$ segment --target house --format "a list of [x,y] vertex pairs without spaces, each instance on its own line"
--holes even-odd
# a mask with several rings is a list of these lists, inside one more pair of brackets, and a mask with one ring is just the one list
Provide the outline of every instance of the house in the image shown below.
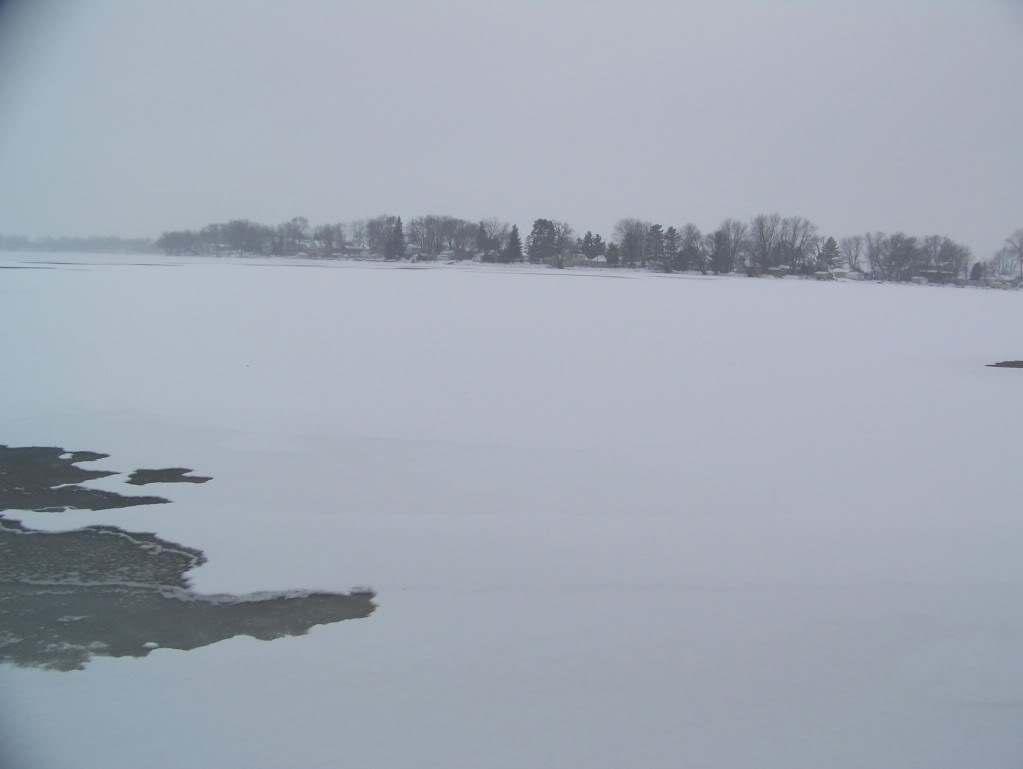
[[819,271],[814,273],[815,279],[821,281],[834,280],[835,276],[831,272],[827,271]]
[[954,283],[957,274],[951,270],[938,267],[921,267],[916,270],[917,277],[924,278],[927,283],[937,283],[941,284]]

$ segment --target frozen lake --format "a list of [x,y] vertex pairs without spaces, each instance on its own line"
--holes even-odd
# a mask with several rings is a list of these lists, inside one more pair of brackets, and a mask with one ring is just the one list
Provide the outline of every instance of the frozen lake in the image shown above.
[[[184,767],[444,769],[759,769],[1018,768],[1023,758],[1023,519],[1019,483],[1023,371],[985,368],[994,361],[1023,358],[1023,294],[971,289],[448,266],[405,268],[373,264],[108,256],[0,254],[0,275],[0,443],[104,452],[111,457],[83,466],[129,473],[137,468],[189,467],[212,482],[145,486],[173,503],[88,512],[4,514],[34,528],[63,529],[103,523],[202,549],[208,561],[191,573],[200,593],[375,588],[378,608],[369,616],[269,642],[240,637],[187,651],[157,649],[142,659],[98,657],[74,673],[0,665],[0,764],[6,769],[176,769]],[[140,493],[112,475],[85,485],[125,493]]]

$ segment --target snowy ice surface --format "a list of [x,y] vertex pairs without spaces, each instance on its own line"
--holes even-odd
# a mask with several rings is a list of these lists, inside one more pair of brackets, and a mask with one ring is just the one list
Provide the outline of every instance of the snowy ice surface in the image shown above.
[[[188,466],[212,482],[150,487],[174,504],[107,511],[11,515],[41,529],[108,523],[205,550],[209,562],[193,573],[194,587],[204,593],[373,586],[380,608],[370,617],[271,642],[239,638],[187,653],[158,649],[144,659],[99,659],[75,674],[0,667],[0,740],[4,769],[266,768],[623,769],[793,769],[1018,768],[1023,760],[1023,527],[1019,482],[1023,371],[987,369],[985,363],[1023,356],[1023,294],[972,289],[443,265],[401,269],[386,265],[273,260],[3,254],[0,264],[66,260],[45,270],[0,270],[0,443],[108,452],[96,466],[113,469]],[[88,483],[124,491],[124,475]]]

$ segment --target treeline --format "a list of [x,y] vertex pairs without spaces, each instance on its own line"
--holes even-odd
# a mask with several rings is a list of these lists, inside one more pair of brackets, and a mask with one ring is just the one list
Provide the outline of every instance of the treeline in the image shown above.
[[156,253],[159,249],[150,238],[124,238],[112,236],[62,237],[46,237],[34,239],[22,236],[10,236],[0,235],[0,250],[7,251],[56,252],[128,253]]
[[368,256],[393,260],[472,259],[488,262],[545,264],[558,268],[577,266],[621,266],[670,272],[730,273],[788,275],[831,274],[838,270],[886,281],[906,281],[920,277],[936,283],[1008,275],[1018,270],[1023,280],[1023,228],[1006,240],[1005,247],[988,260],[976,262],[970,248],[943,235],[913,236],[902,233],[871,232],[839,238],[823,235],[814,223],[802,217],[763,213],[747,221],[729,218],[708,233],[691,223],[676,227],[630,217],[619,220],[607,239],[590,231],[578,235],[568,223],[552,219],[537,219],[524,239],[517,226],[495,218],[475,222],[450,216],[418,216],[404,223],[400,217],[384,215],[368,219],[313,226],[302,216],[273,227],[244,219],[208,225],[201,229],[166,232],[155,243],[168,254],[237,254],[335,257]]

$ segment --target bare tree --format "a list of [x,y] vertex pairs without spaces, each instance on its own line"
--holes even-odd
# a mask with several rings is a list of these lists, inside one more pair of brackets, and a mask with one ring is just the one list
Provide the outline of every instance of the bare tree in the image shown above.
[[645,249],[645,239],[651,223],[637,218],[622,218],[616,224],[614,230],[614,239],[619,243],[621,261],[628,266],[638,265],[642,267],[646,266]]
[[726,235],[726,242],[728,253],[730,269],[735,269],[746,264],[752,247],[750,226],[744,222],[734,219],[726,219],[721,226]]
[[454,246],[449,242],[453,240],[454,232],[453,224],[458,221],[451,217],[429,215],[416,217],[410,220],[406,228],[406,235],[408,240],[418,251],[422,255],[436,255],[446,247],[453,250]]
[[277,227],[274,252],[279,254],[286,255],[294,255],[304,248],[310,237],[309,223],[307,219],[299,216],[281,224]]
[[386,253],[393,234],[397,218],[389,215],[380,215],[365,221],[366,232],[365,237],[367,247],[370,253],[382,255]]
[[968,279],[969,275],[970,266],[973,260],[973,255],[971,249],[963,244],[953,243],[951,256],[949,257],[948,262],[955,278],[959,280],[960,274],[963,279]]
[[346,228],[344,224],[340,223],[317,226],[313,231],[312,236],[320,251],[323,256],[331,256],[337,252],[344,252],[346,236]]
[[226,241],[225,232],[225,225],[221,224],[208,224],[201,229],[199,233],[199,240],[204,245],[205,249],[219,256],[222,252],[223,247]]
[[850,271],[860,272],[860,261],[863,253],[864,245],[864,237],[860,235],[856,235],[848,237],[842,238],[840,242],[840,251]]
[[781,246],[781,239],[782,219],[778,213],[767,215],[762,214],[754,217],[749,226],[749,260],[743,265],[748,275],[766,272],[769,268],[778,264],[777,259]]
[[914,268],[918,265],[920,258],[920,248],[917,238],[900,233],[894,233],[888,240],[888,246],[886,258],[884,262],[883,273],[886,280],[905,281],[912,277]]
[[467,252],[472,250],[475,236],[476,228],[472,223],[466,220],[460,220],[457,224],[455,238],[455,250]]
[[805,272],[812,269],[813,258],[820,241],[817,226],[800,216],[783,218],[779,230],[779,258],[791,265],[794,270]]
[[706,258],[707,254],[703,235],[697,226],[691,223],[686,223],[679,232],[679,266],[681,270],[698,269],[702,272],[706,270]]
[[485,261],[495,257],[501,252],[505,245],[510,232],[510,224],[494,217],[479,221],[477,232],[477,246]]
[[932,235],[924,237],[918,250],[918,265],[915,266],[914,272],[927,271],[933,274],[942,270],[942,250],[946,239],[939,235]]
[[223,233],[228,246],[239,254],[250,252],[252,240],[251,231],[256,225],[252,222],[246,219],[228,221],[223,227]]
[[882,232],[876,232],[872,233],[866,233],[864,241],[867,261],[870,272],[876,277],[883,277],[884,268],[887,257],[889,246],[889,238]]
[[1023,280],[1023,228],[1015,231],[1011,236],[1007,238],[1003,247],[1000,253],[1008,264],[1012,264],[1018,266],[1021,280]]
[[367,248],[367,221],[364,219],[358,219],[351,222],[349,229],[350,233],[350,240],[353,246],[357,248]]
[[335,250],[334,237],[334,231],[332,225],[319,225],[313,229],[313,240],[317,245],[322,256],[331,256]]
[[575,247],[574,230],[567,222],[555,220],[553,221],[554,243],[554,267],[563,268],[566,263],[566,259],[574,253]]
[[923,239],[919,249],[919,264],[915,270],[916,274],[923,274],[930,279],[942,282],[946,282],[957,279],[962,274],[966,274],[972,257],[969,248],[954,241],[949,237],[937,235],[932,235]]

